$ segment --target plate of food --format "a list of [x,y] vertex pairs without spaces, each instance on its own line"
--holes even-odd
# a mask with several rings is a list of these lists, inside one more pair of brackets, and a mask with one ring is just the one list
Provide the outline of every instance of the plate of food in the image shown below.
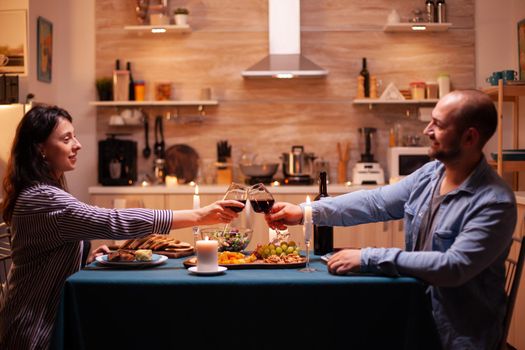
[[104,265],[116,267],[133,268],[139,268],[155,266],[159,265],[165,262],[169,258],[166,256],[152,253],[151,250],[139,250],[133,251],[123,250],[119,250],[108,254],[96,257],[96,261],[101,264]]

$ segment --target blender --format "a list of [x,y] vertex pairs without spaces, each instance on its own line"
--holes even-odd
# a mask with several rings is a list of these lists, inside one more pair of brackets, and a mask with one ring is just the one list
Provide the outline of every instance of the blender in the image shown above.
[[366,185],[376,184],[380,185],[385,183],[383,170],[379,164],[379,163],[374,160],[374,156],[372,152],[372,139],[377,130],[376,128],[364,127],[358,129],[360,134],[360,146],[362,152],[361,155],[361,160],[353,167],[353,184]]

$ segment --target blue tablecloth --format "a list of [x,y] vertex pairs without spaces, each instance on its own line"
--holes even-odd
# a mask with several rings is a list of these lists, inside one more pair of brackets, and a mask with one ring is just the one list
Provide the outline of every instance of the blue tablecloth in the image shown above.
[[66,281],[52,348],[57,349],[173,349],[189,342],[196,349],[206,346],[216,348],[236,347],[276,349],[280,347],[295,348],[404,349],[438,349],[438,342],[424,285],[416,279],[407,277],[395,278],[376,276],[335,276],[328,273],[325,264],[315,255],[311,264],[319,271],[311,273],[301,273],[296,269],[260,270],[229,270],[219,276],[198,276],[190,274],[183,266],[183,259],[170,259],[163,265],[148,269],[121,270],[115,269],[83,270],[73,275]]

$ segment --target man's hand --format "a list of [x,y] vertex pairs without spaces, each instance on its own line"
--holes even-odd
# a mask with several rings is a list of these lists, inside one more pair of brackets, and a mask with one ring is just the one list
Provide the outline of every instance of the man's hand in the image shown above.
[[334,254],[330,259],[327,264],[329,272],[333,274],[343,275],[352,272],[359,272],[361,264],[361,250],[357,249],[344,249]]
[[270,213],[265,215],[265,218],[269,227],[273,229],[283,230],[287,228],[286,225],[295,225],[300,224],[303,217],[303,213],[301,207],[297,205],[289,203],[283,202],[278,202],[273,205]]

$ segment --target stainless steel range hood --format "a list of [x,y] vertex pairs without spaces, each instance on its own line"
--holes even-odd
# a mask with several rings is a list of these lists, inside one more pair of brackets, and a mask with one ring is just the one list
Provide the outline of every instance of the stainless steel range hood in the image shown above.
[[242,72],[242,76],[248,78],[285,78],[308,77],[317,78],[326,76],[328,71],[320,67],[300,53],[300,0],[269,0],[269,48],[270,54],[254,65]]

